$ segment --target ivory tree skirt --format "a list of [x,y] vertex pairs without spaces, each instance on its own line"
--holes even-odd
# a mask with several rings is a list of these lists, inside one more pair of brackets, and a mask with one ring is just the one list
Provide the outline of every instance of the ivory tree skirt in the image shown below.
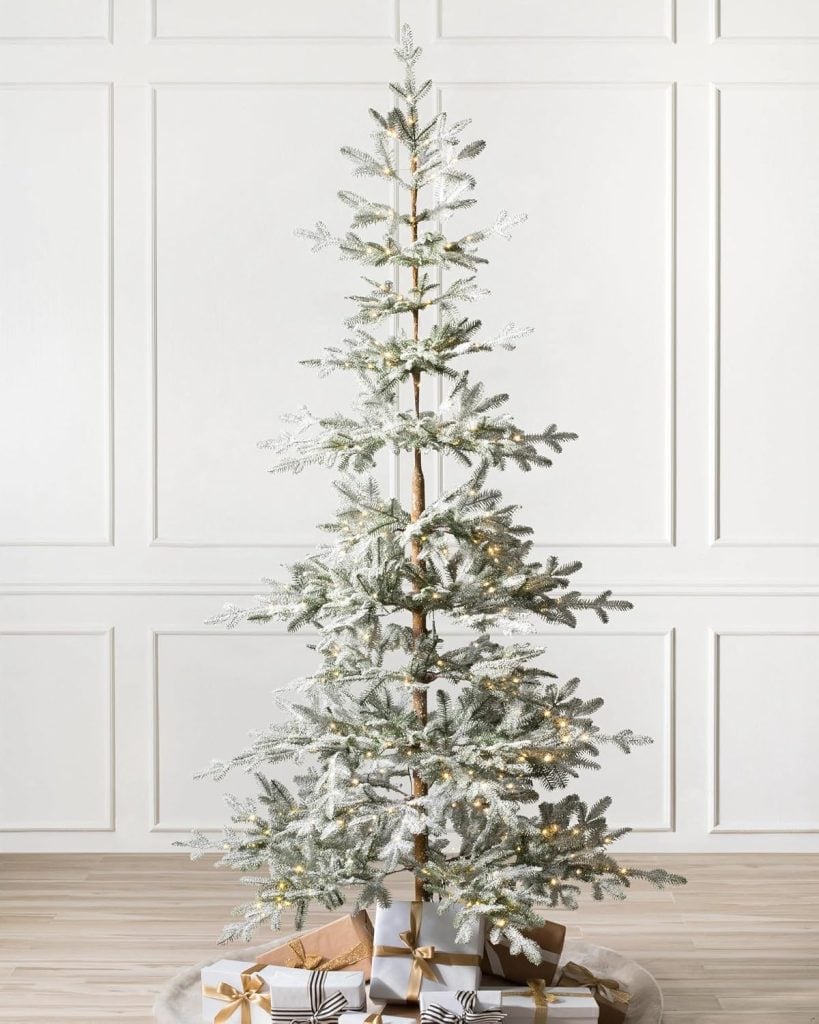
[[[567,940],[563,951],[562,962],[574,961],[585,966],[597,975],[615,978],[632,994],[626,1024],[660,1024],[663,1004],[660,989],[653,977],[637,963],[622,956],[613,950],[577,940]],[[154,1007],[154,1015],[159,1024],[202,1024],[200,973],[203,963],[182,970],[168,982],[161,992]],[[249,948],[237,946],[227,948],[223,956],[249,961],[274,946],[294,938],[296,934],[279,936],[264,944]],[[373,1004],[371,1008],[376,1008],[382,1004]]]

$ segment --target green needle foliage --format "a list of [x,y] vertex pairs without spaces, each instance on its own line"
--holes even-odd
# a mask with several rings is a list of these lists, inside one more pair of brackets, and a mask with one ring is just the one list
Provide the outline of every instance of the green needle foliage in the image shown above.
[[[389,903],[389,876],[404,869],[415,877],[417,897],[461,906],[461,935],[469,934],[481,914],[490,918],[492,935],[537,960],[537,949],[520,931],[542,922],[540,908],[575,905],[584,887],[596,898],[623,897],[635,877],[661,887],[685,882],[661,870],[621,869],[609,849],[627,831],[607,825],[608,797],[589,807],[575,795],[556,797],[584,769],[597,769],[603,743],[625,751],[651,741],[628,730],[605,736],[593,722],[602,700],[579,697],[577,678],[562,683],[539,662],[545,651],[519,638],[537,622],[574,626],[579,615],[592,612],[601,622],[631,606],[608,591],[587,597],[571,584],[581,563],[533,560],[531,533],[487,480],[490,469],[547,467],[575,436],[554,426],[524,428],[506,410],[507,395],[489,393],[462,368],[463,360],[481,353],[510,348],[528,332],[511,324],[491,339],[460,308],[480,295],[475,279],[484,245],[522,220],[503,211],[489,227],[461,236],[443,233],[453,215],[473,205],[474,178],[468,168],[485,143],[461,141],[469,121],[450,122],[444,112],[423,118],[420,107],[432,84],[414,77],[420,52],[406,26],[397,53],[404,79],[391,85],[396,105],[384,114],[373,110],[373,150],[343,149],[358,177],[379,179],[380,201],[346,190],[338,196],[354,212],[350,231],[336,238],[322,222],[304,233],[316,249],[335,248],[343,258],[390,272],[387,281],[366,277],[343,341],[308,362],[322,374],[347,373],[358,379],[359,397],[351,412],[317,419],[304,409],[292,418],[293,429],[265,445],[277,456],[274,470],[299,472],[314,464],[337,469],[338,512],[328,525],[331,542],[292,566],[285,582],[267,581],[270,591],[250,610],[228,606],[213,621],[225,623],[283,621],[291,631],[309,625],[315,633],[316,672],[290,684],[275,721],[254,735],[250,747],[228,762],[213,762],[206,774],[218,780],[234,768],[255,774],[258,797],[228,800],[233,818],[217,841],[196,832],[186,844],[195,856],[218,849],[222,864],[243,871],[256,896],[225,929],[223,939],[247,939],[261,923],[279,928],[282,913],[293,908],[299,927],[311,902],[336,909],[351,889],[361,906]],[[382,452],[407,453],[413,466],[411,509],[384,495],[370,473]],[[422,459],[436,452],[470,467],[465,482],[426,502]],[[422,381],[442,377],[449,393],[437,410],[424,409]],[[270,768],[293,761],[300,772],[290,787],[270,778]],[[437,628],[442,625],[459,634],[475,632],[473,642],[453,646]],[[394,205],[383,203],[385,178],[394,183]],[[412,407],[401,407],[411,389]]]

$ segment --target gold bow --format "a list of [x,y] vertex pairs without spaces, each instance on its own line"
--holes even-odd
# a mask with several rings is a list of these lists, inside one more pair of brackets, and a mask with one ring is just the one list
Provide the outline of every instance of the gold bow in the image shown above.
[[453,953],[437,950],[433,945],[419,946],[418,942],[423,906],[422,902],[411,902],[410,907],[410,928],[398,934],[405,946],[375,946],[374,951],[375,956],[396,957],[412,957],[406,997],[406,1002],[418,1002],[423,977],[433,981],[441,981],[434,964],[479,966],[481,957],[476,954]]
[[345,952],[329,959],[318,953],[312,954],[306,952],[303,942],[298,938],[287,943],[294,954],[294,958],[286,966],[309,970],[315,970],[320,969],[326,971],[338,970],[354,964],[363,959],[372,955],[372,947],[368,942],[361,941]]
[[288,945],[295,955],[295,958],[288,963],[288,966],[309,970],[316,970],[325,962],[325,958],[319,954],[307,954],[304,947],[303,942],[299,939],[288,942]]
[[551,1003],[560,1001],[563,997],[547,991],[544,979],[529,979],[526,983],[529,990],[509,990],[501,992],[502,996],[509,995],[533,999],[535,1008],[534,1019],[534,1024],[545,1024],[548,1018],[548,1008]]
[[271,1003],[268,995],[260,991],[266,983],[255,971],[262,970],[264,965],[256,964],[241,973],[243,987],[241,991],[228,983],[222,982],[215,986],[203,986],[203,994],[208,998],[228,1002],[227,1006],[217,1012],[213,1024],[227,1024],[238,1008],[241,1012],[240,1024],[251,1024],[251,1010],[254,1003],[267,1013],[271,1013]]
[[570,961],[562,967],[559,985],[578,985],[592,988],[595,995],[610,1003],[621,1004],[619,1008],[627,1006],[631,998],[630,993],[624,989],[621,989],[618,981],[610,978],[597,977],[584,966]]

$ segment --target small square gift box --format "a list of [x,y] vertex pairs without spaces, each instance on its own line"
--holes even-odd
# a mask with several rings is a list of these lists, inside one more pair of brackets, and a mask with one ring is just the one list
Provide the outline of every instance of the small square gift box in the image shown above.
[[541,962],[533,965],[523,953],[511,954],[508,943],[491,944],[487,938],[481,965],[484,973],[524,984],[531,978],[541,978],[548,984],[552,984],[564,945],[566,929],[563,925],[547,921],[541,927],[523,932],[524,936],[536,943],[540,950]]
[[480,963],[483,944],[483,923],[466,943],[457,943],[455,923],[458,907],[449,908],[440,915],[432,903],[396,901],[388,907],[377,907],[374,930],[374,945],[370,993],[371,999],[402,1003],[417,1003],[422,991],[477,990],[480,980]]
[[369,980],[370,974],[373,939],[372,924],[365,910],[352,915],[347,915],[327,925],[305,933],[285,944],[273,948],[257,958],[259,963],[284,967],[331,971],[350,970],[364,971],[365,980]]
[[506,1015],[505,1024],[545,1024],[560,1021],[575,1021],[598,1022],[598,1005],[588,988],[548,988],[542,979],[530,979],[526,989],[501,990],[501,1007]]
[[307,1024],[336,1024],[341,1013],[351,1009],[362,1009],[367,1005],[363,971],[315,971],[293,968],[267,967],[265,972],[271,1009],[270,1018],[273,1024],[293,1024],[298,1021]]
[[201,970],[203,1020],[215,1024],[267,1024],[270,1017],[271,1006],[267,990],[269,973],[272,969],[258,963],[228,960],[221,960]]
[[570,962],[562,966],[558,986],[588,986],[599,1007],[599,1024],[622,1024],[626,1017],[631,996],[615,979],[596,976],[584,966]]
[[484,990],[473,991],[446,991],[422,992],[420,996],[420,1024],[503,1024],[506,1016],[501,1007],[502,995],[499,990]]

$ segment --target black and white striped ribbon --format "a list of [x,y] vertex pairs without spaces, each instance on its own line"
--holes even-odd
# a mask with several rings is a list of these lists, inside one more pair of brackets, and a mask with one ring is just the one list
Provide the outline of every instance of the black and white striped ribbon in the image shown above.
[[462,1014],[437,1004],[432,1004],[423,1011],[420,1018],[421,1024],[502,1024],[507,1014],[499,1009],[476,1011],[477,995],[476,991],[456,991],[455,996],[462,1008]]
[[349,1007],[347,999],[341,992],[325,997],[325,971],[304,971],[307,978],[310,1009],[298,1009],[273,1007],[271,1014],[272,1024],[336,1024],[341,1013]]

